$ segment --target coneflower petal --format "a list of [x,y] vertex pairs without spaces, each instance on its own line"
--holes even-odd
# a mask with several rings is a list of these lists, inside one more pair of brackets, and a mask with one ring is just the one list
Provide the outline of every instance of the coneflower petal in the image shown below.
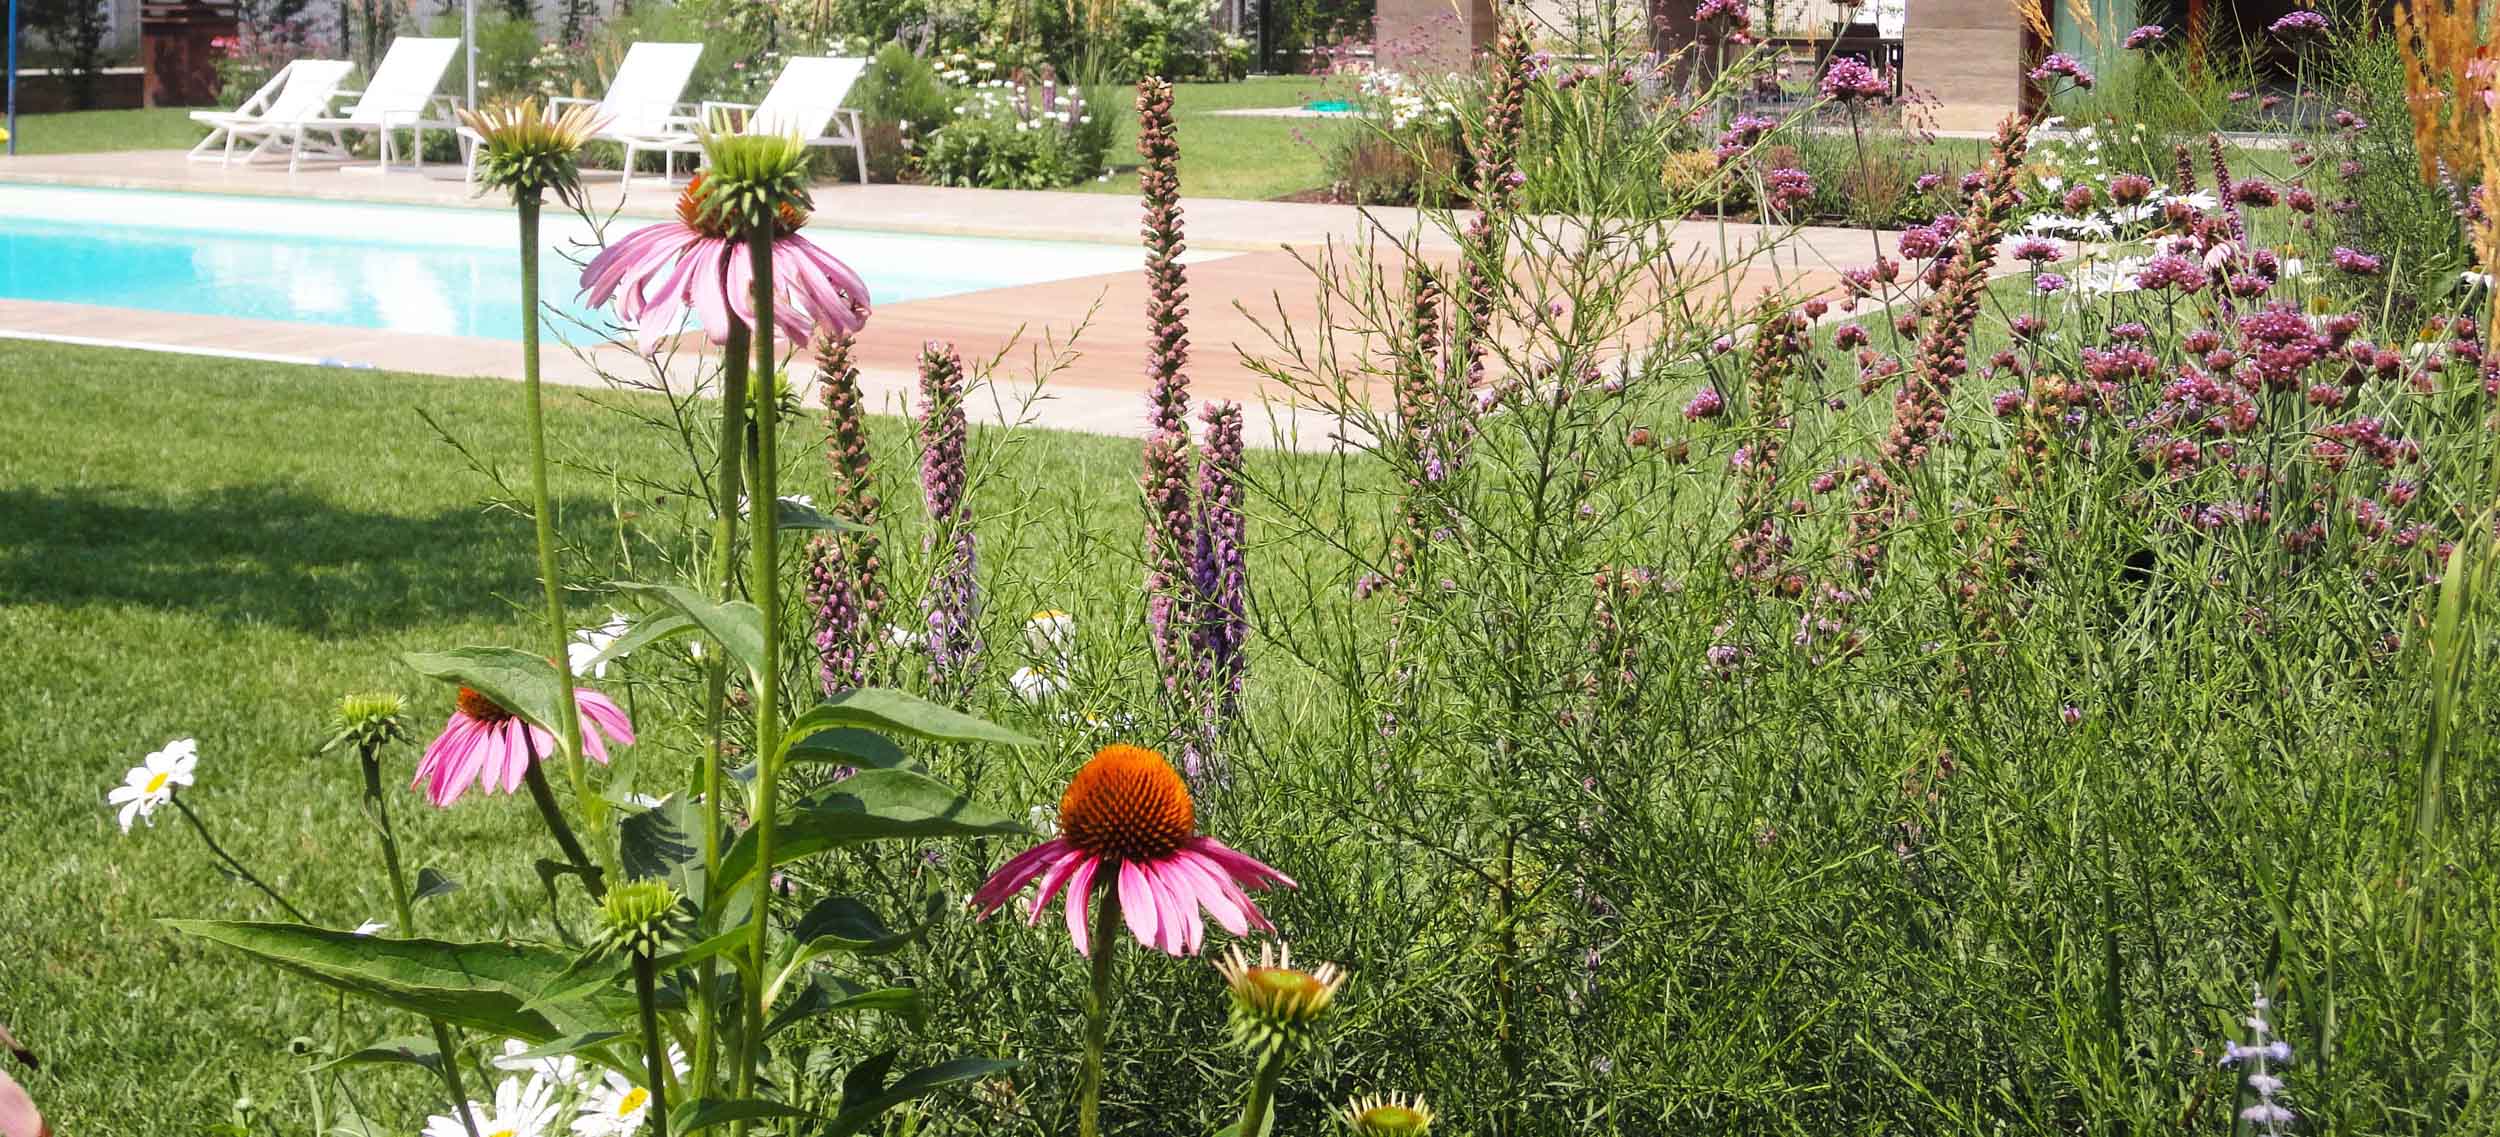
[[1087,906],[1094,878],[1101,862],[1097,856],[1085,854],[1067,880],[1066,924],[1079,955],[1090,956],[1089,920]]
[[1048,906],[1056,896],[1059,890],[1067,884],[1079,862],[1085,859],[1071,848],[1060,850],[1058,857],[1043,874],[1028,917],[1028,927],[1038,926]]
[[971,904],[982,918],[989,915],[1049,867],[1051,860],[1067,850],[1066,842],[1055,838],[1036,845],[1016,855],[989,876],[971,898]]
[[1294,881],[1280,872],[1209,837],[1199,836],[1190,839],[1185,845],[1205,855],[1226,873],[1234,881],[1248,888],[1261,889],[1280,882],[1290,887],[1299,887]]
[[1142,944],[1159,946],[1161,931],[1160,914],[1152,888],[1141,868],[1134,861],[1121,861],[1118,871],[1118,896],[1122,915],[1133,936]]
[[1175,856],[1174,862],[1192,884],[1198,901],[1226,931],[1235,936],[1246,935],[1248,923],[1241,909],[1226,892],[1221,879],[1221,870],[1195,851],[1185,849]]

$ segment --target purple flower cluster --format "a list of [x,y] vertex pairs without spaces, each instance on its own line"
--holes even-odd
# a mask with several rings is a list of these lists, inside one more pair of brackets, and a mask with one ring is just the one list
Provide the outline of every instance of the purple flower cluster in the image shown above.
[[1863,61],[1851,56],[1838,56],[1826,68],[1820,87],[1824,98],[1837,102],[1848,103],[1883,98],[1891,92],[1885,80]]
[[2166,32],[2161,25],[2148,24],[2139,26],[2128,33],[2123,42],[2123,48],[2127,50],[2141,50],[2149,47],[2165,38]]
[[2331,261],[2335,268],[2344,273],[2360,276],[2376,276],[2384,270],[2384,263],[2381,257],[2338,245],[2331,252]]
[[2149,291],[2177,290],[2184,293],[2198,292],[2206,282],[2206,272],[2197,262],[2175,254],[2165,254],[2151,259],[2135,276],[2135,282],[2139,288]]
[[982,651],[978,628],[977,560],[966,456],[968,428],[963,402],[962,361],[951,346],[932,341],[925,345],[919,363],[921,385],[918,429],[924,502],[932,522],[923,545],[932,558],[930,583],[923,601],[931,683],[941,690],[959,691],[967,688]]
[[1730,122],[1728,127],[1719,137],[1714,153],[1722,166],[1740,156],[1776,128],[1778,124],[1776,120],[1752,114],[1740,114]]
[[2269,24],[2267,30],[2270,35],[2284,37],[2323,34],[2329,27],[2328,17],[2316,10],[2300,9],[2286,14]]
[[857,368],[851,358],[852,338],[845,334],[828,341],[819,358],[820,393],[826,408],[829,462],[835,494],[830,513],[858,527],[818,539],[811,547],[809,597],[815,611],[820,685],[828,695],[870,684],[869,661],[882,642],[882,620],[887,598],[880,575],[879,500],[876,496]]
[[1246,573],[1247,522],[1242,511],[1243,412],[1236,402],[1211,402],[1204,408],[1205,452],[1200,466],[1198,544],[1194,574],[1198,602],[1195,638],[1201,676],[1216,692],[1207,707],[1210,732],[1218,731],[1236,716],[1246,667],[1248,585]]
[[1714,387],[1705,387],[1695,394],[1684,407],[1682,412],[1685,418],[1695,421],[1719,417],[1725,410],[1724,399]]
[[1811,200],[1816,190],[1811,176],[1801,169],[1789,167],[1771,169],[1765,176],[1769,212],[1776,215],[1787,215]]
[[2077,60],[2061,52],[2052,52],[2028,74],[2031,82],[2047,85],[2062,77],[2080,89],[2090,89],[2094,83],[2094,76]]
[[2055,263],[2063,259],[2064,251],[2057,242],[2039,237],[2026,237],[2015,244],[2009,254],[2015,259],[2029,262],[2036,268],[2044,264]]

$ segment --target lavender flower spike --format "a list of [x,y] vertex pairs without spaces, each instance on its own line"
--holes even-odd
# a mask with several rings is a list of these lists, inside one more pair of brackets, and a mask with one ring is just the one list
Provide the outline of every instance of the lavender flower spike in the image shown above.
[[831,513],[862,528],[820,538],[811,545],[809,598],[817,616],[816,634],[821,686],[828,695],[869,685],[871,658],[882,642],[879,630],[886,604],[877,527],[880,502],[875,492],[866,427],[849,334],[828,339],[819,353],[818,373],[828,432],[827,448],[835,492]]

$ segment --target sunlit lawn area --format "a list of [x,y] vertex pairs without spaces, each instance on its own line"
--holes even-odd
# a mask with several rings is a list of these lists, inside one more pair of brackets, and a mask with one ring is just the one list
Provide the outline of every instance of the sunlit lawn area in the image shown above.
[[184,148],[194,145],[205,131],[189,120],[183,107],[72,112],[20,116],[16,142],[19,155],[33,155]]

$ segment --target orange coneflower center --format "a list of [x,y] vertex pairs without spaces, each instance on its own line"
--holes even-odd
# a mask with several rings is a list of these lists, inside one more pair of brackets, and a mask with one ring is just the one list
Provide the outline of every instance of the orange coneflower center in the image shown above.
[[1133,861],[1150,861],[1170,855],[1194,834],[1194,805],[1184,781],[1158,751],[1117,743],[1102,749],[1071,779],[1060,804],[1060,830],[1069,844],[1097,856]]
[[474,719],[491,724],[504,722],[514,717],[512,713],[481,693],[464,685],[457,691],[456,704],[461,713]]
[[[704,207],[703,198],[706,192],[704,175],[698,171],[681,191],[676,206],[676,212],[681,224],[707,237],[726,238],[731,236],[724,217]],[[776,211],[776,239],[794,232],[806,224],[809,215],[784,202]]]

